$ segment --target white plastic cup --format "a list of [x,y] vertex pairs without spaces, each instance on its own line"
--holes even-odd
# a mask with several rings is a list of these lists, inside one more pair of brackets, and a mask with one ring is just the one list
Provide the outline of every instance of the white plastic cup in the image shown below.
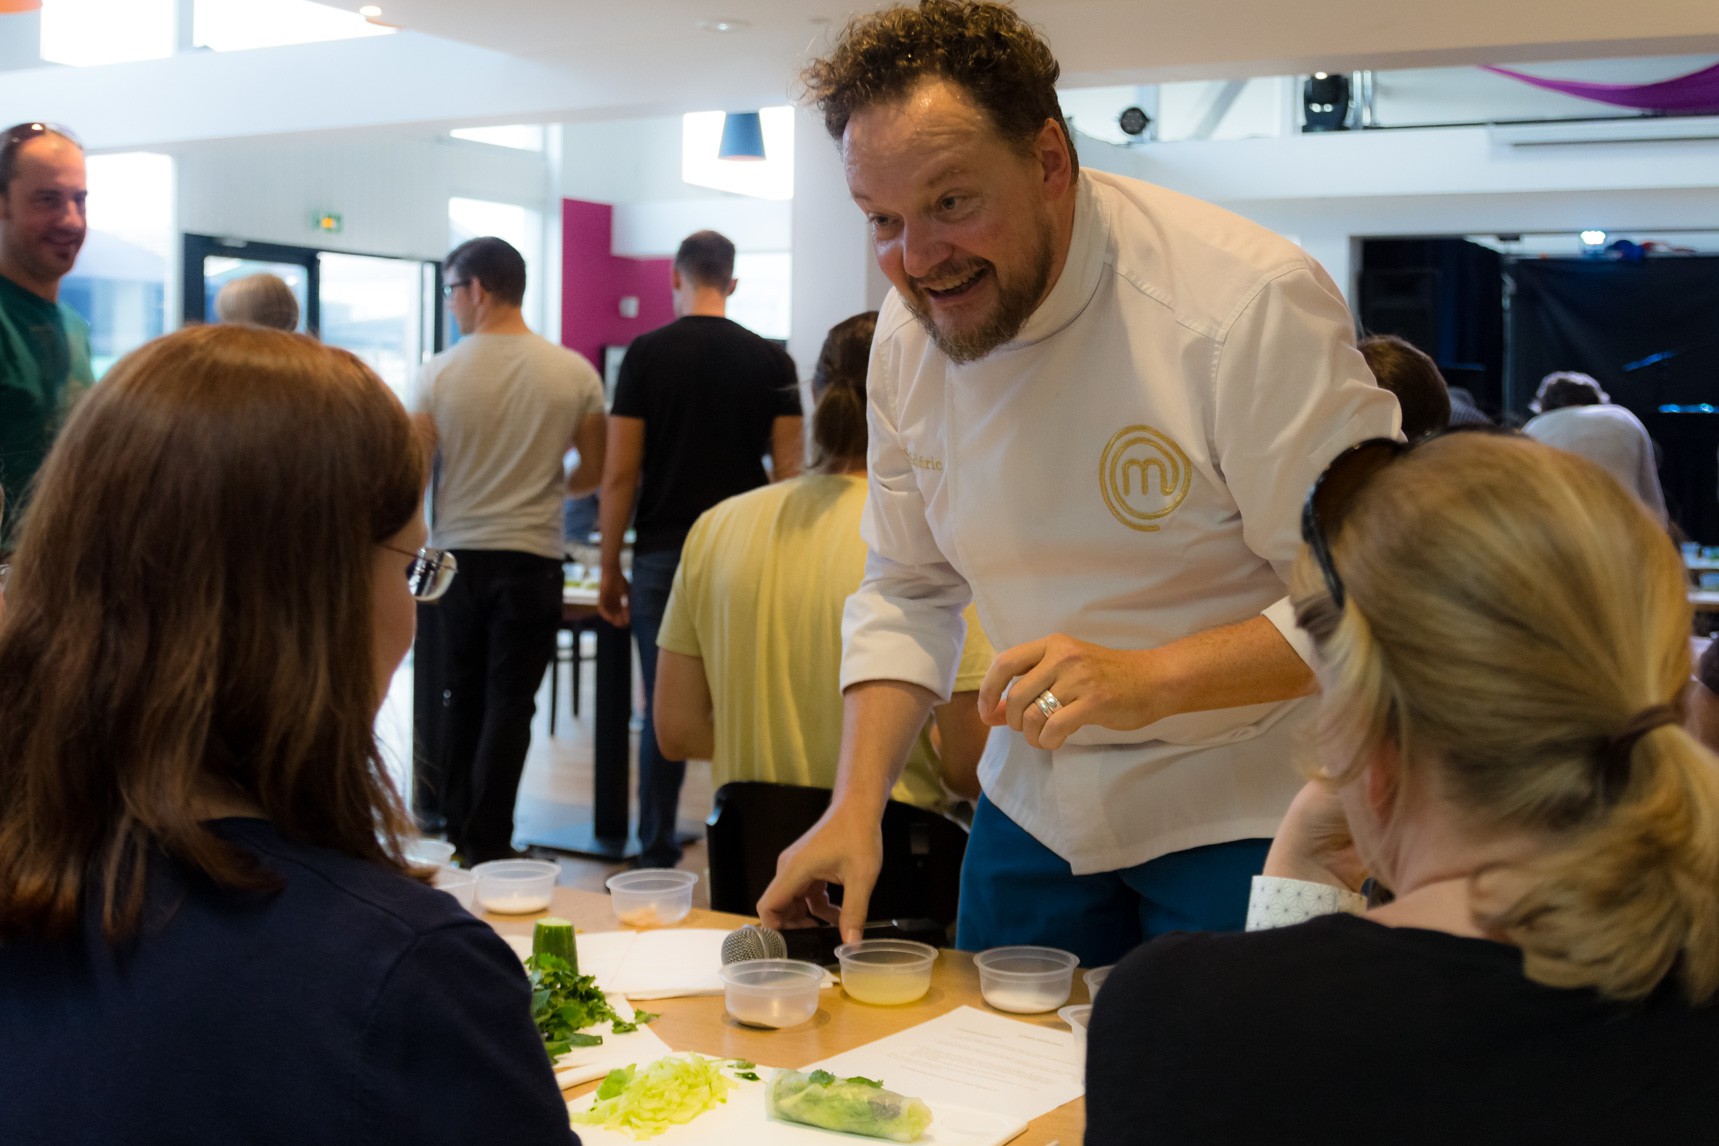
[[783,959],[743,960],[723,966],[720,973],[725,986],[725,1001],[728,1013],[743,1025],[778,1029],[803,1024],[816,1014],[825,972],[813,963]]
[[986,950],[975,957],[975,964],[979,972],[982,997],[987,1004],[999,1010],[1015,1013],[1040,1013],[1053,1011],[1067,1003],[1071,993],[1073,972],[1078,963],[1078,956],[1064,950],[1037,946],[1006,946]]
[[606,887],[610,890],[612,907],[619,921],[626,926],[644,929],[678,923],[691,912],[693,888],[699,879],[696,873],[671,869],[641,869],[617,874],[606,881]]
[[834,950],[841,967],[843,991],[855,1000],[872,1005],[903,1005],[921,999],[929,989],[937,951],[933,946],[913,941],[894,939],[873,939],[839,946]]
[[477,878],[474,873],[447,866],[441,866],[436,869],[434,887],[451,894],[467,911],[472,911],[475,903],[477,884]]
[[455,850],[454,845],[440,840],[429,838],[419,838],[410,842],[406,848],[407,858],[419,863],[438,867],[450,865]]
[[476,879],[476,901],[484,911],[501,914],[524,914],[547,910],[560,869],[557,863],[531,860],[498,860],[479,864],[471,870]]
[[1083,973],[1083,980],[1087,988],[1089,997],[1089,1003],[1095,1002],[1100,989],[1113,968],[1113,965],[1088,970]]

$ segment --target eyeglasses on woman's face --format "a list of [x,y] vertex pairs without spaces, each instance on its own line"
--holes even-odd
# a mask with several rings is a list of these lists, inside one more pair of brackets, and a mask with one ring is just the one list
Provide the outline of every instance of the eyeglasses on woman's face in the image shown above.
[[390,551],[413,558],[405,573],[410,594],[420,602],[434,601],[445,593],[458,570],[458,564],[453,554],[446,550],[426,547],[413,552],[388,545],[382,547]]

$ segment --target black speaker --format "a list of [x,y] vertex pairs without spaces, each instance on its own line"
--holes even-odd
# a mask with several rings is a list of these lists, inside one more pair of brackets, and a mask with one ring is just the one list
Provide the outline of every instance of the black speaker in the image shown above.
[[1352,85],[1348,74],[1316,72],[1304,82],[1303,93],[1304,133],[1348,130],[1348,123],[1353,103]]

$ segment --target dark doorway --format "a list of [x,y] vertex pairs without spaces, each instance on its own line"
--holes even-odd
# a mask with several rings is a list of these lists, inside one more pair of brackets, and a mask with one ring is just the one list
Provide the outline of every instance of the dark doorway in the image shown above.
[[1481,409],[1496,417],[1504,408],[1504,313],[1502,264],[1499,252],[1460,238],[1362,240],[1356,311],[1363,334],[1394,334],[1410,342],[1433,358],[1450,385],[1466,388]]

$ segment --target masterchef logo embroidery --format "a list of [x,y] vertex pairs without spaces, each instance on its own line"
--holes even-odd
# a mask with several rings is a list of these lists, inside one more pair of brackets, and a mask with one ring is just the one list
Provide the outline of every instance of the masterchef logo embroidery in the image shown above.
[[1148,532],[1160,529],[1162,521],[1178,507],[1189,492],[1192,471],[1187,455],[1171,438],[1151,426],[1133,425],[1118,431],[1105,446],[1099,462],[1099,486],[1107,507],[1116,519],[1129,528]]

